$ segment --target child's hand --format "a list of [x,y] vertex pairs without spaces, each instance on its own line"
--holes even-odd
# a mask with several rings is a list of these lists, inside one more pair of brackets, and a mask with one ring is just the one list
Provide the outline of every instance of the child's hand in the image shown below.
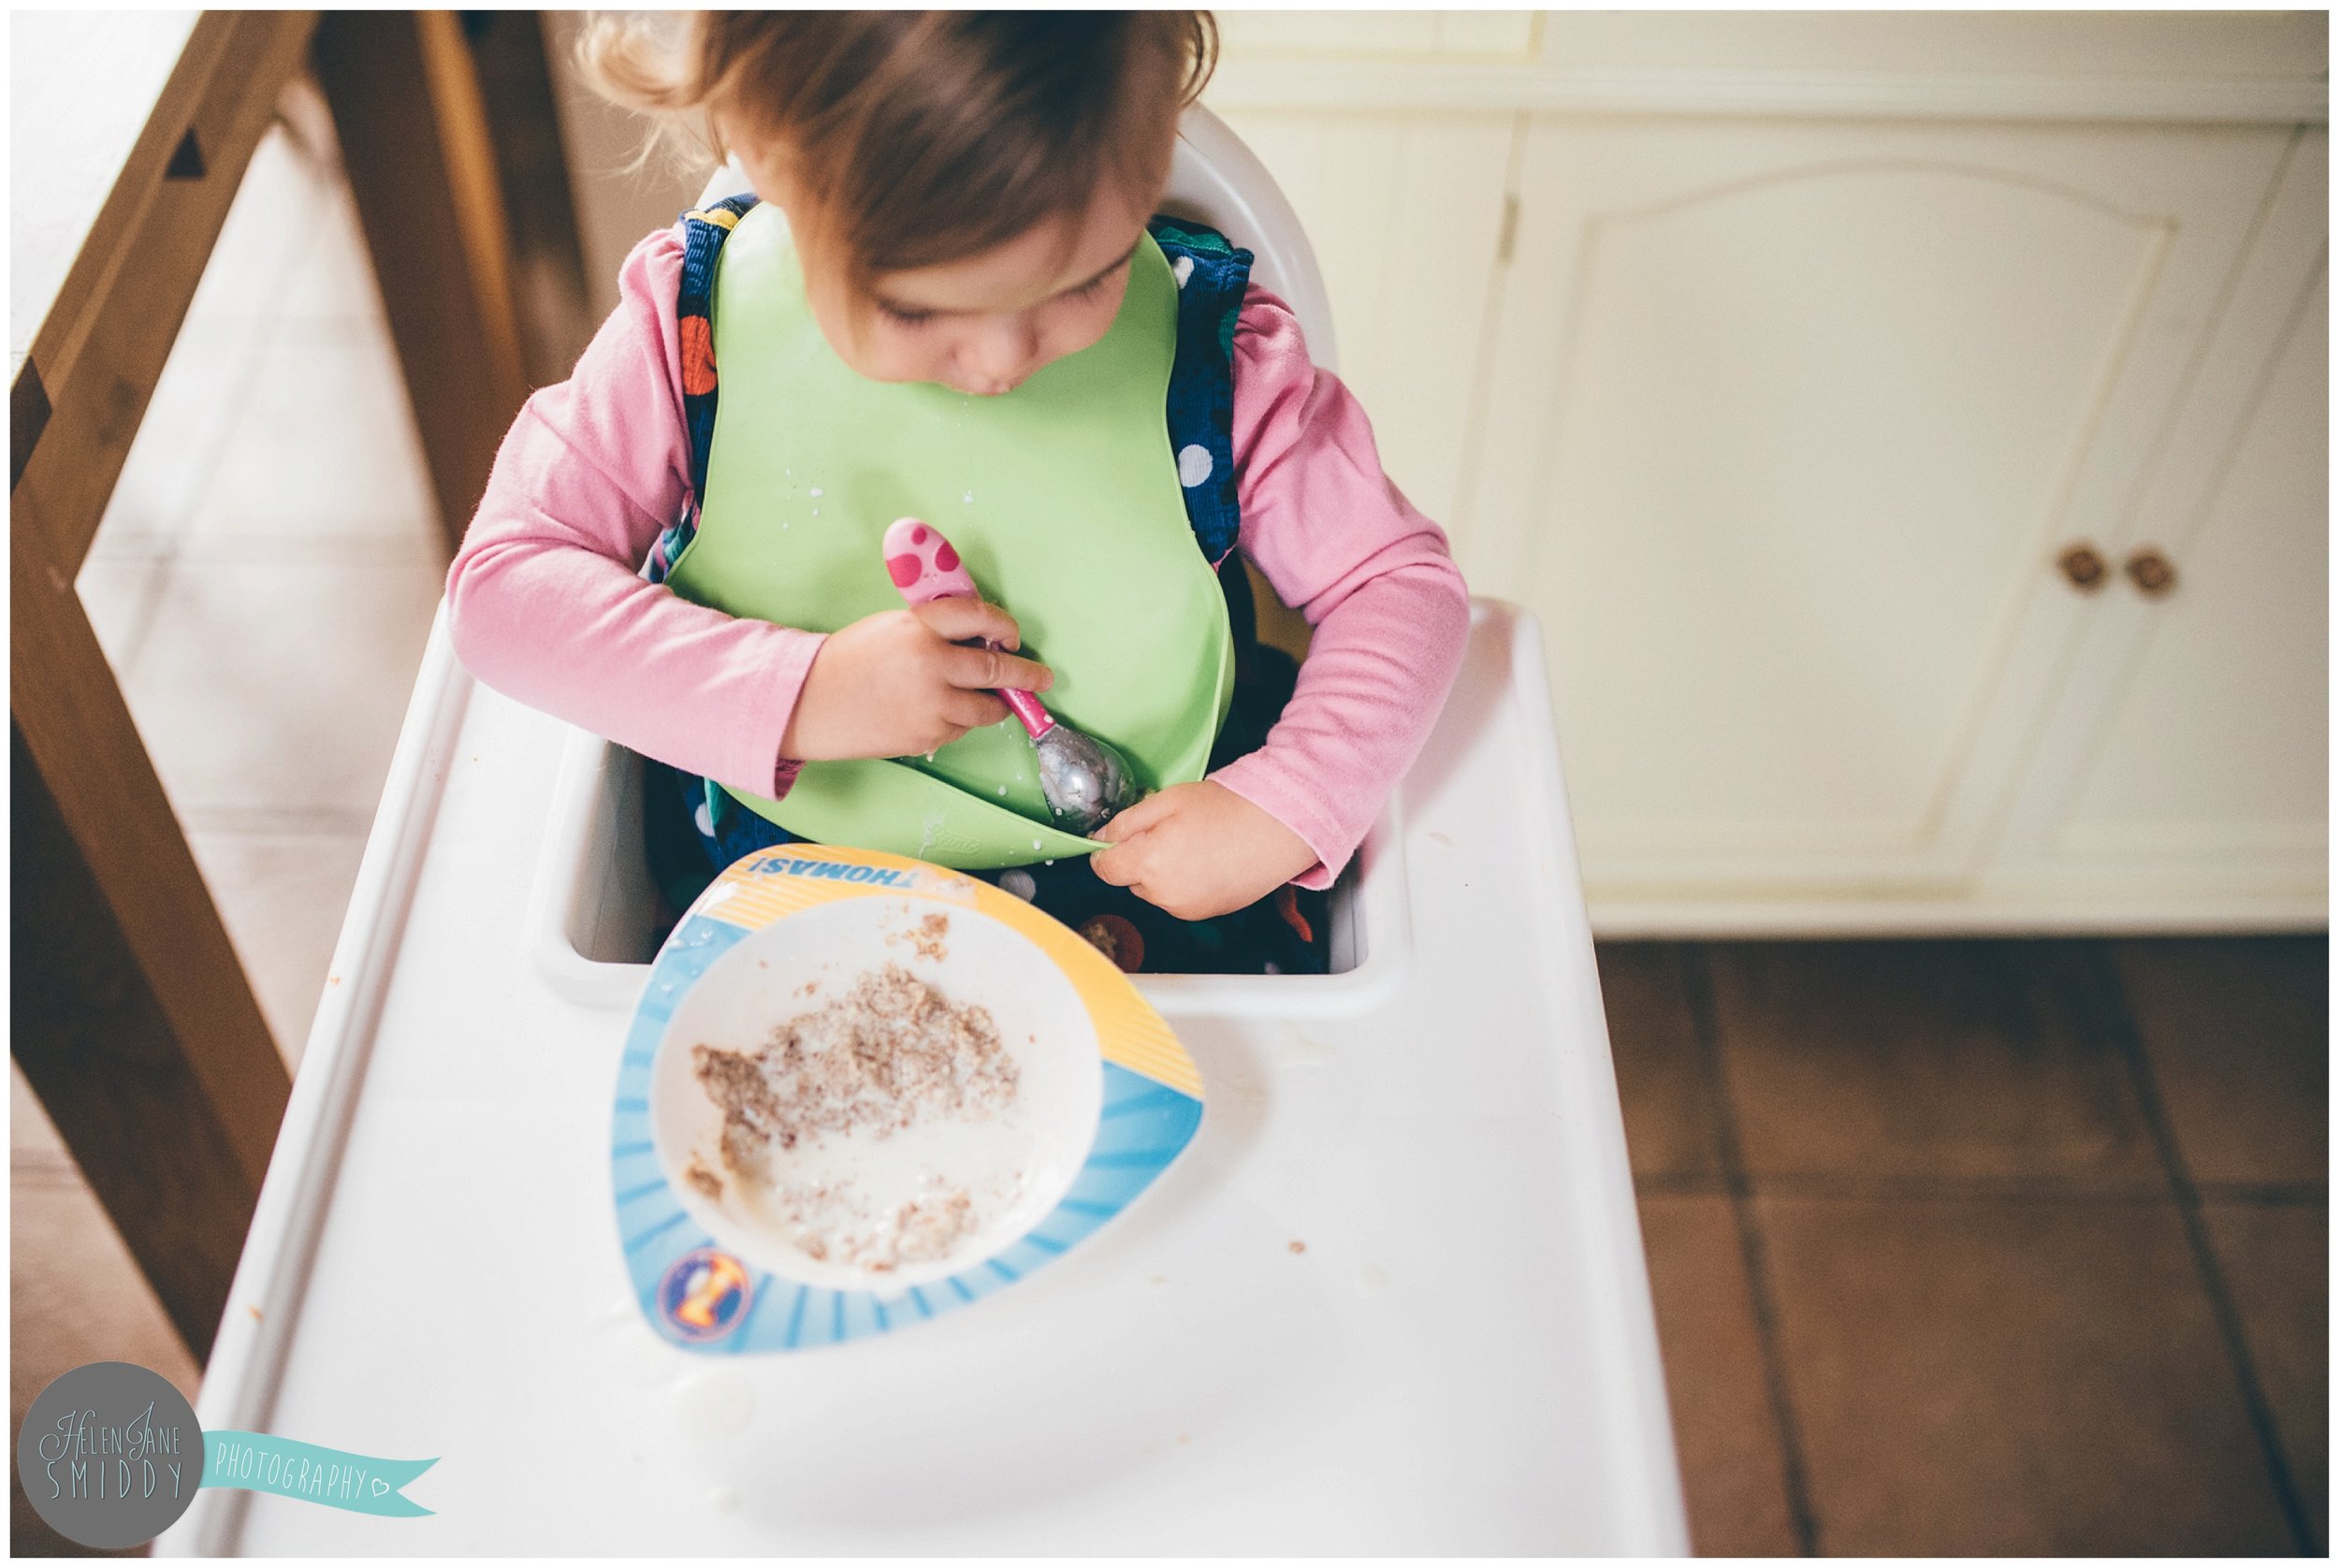
[[1246,907],[1315,864],[1319,857],[1304,841],[1274,817],[1234,791],[1205,779],[1167,789],[1119,813],[1096,835],[1114,846],[1090,857],[1097,874],[1108,882],[1126,887],[1182,921],[1202,920]]
[[979,646],[960,646],[965,640],[994,640],[1009,650],[1021,646],[1017,624],[1002,608],[962,596],[869,616],[829,635],[815,657],[782,739],[781,755],[802,761],[898,757],[927,753],[1008,716],[1007,706],[989,689],[1049,690],[1053,675],[1043,664]]

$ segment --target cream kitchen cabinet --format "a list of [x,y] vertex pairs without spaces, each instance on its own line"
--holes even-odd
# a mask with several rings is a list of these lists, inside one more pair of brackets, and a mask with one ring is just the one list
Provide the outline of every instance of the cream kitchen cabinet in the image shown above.
[[[1296,31],[1231,27],[1221,110],[1278,174],[1323,254],[1349,376],[1373,414],[1391,474],[1451,531],[1475,589],[1521,601],[1541,616],[1594,923],[1606,932],[2189,927],[2320,923],[2324,903],[2324,528],[2322,19],[1915,17],[1774,17],[1543,16],[1530,31],[1380,25],[1364,46],[1308,53]],[[2174,563],[2174,588],[2151,599],[2121,568],[2147,549]],[[2076,544],[2105,562],[2099,584],[2075,588],[2056,559]]]
[[1987,874],[1987,895],[2011,903],[2114,907],[2177,924],[2219,916],[2235,922],[2321,923],[2327,913],[2329,525],[2327,135],[2319,129],[2302,135],[2216,334],[2133,507],[2103,552],[2109,561],[2164,561],[2172,576],[2155,592],[2124,579],[2102,590],[2045,724]]

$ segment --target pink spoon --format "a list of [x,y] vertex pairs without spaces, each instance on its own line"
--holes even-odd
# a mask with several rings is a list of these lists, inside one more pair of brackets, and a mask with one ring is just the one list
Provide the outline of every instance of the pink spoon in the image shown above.
[[[1127,762],[1111,746],[1055,719],[1033,692],[1005,688],[995,692],[1025,728],[1035,748],[1042,793],[1053,813],[1074,833],[1087,836],[1143,795]],[[890,526],[881,542],[886,569],[911,607],[949,597],[979,597],[979,590],[953,546],[933,526],[914,517],[902,517]]]

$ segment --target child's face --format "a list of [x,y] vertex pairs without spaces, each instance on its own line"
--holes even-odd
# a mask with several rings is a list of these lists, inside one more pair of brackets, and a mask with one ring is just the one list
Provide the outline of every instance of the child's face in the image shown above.
[[[830,346],[859,374],[885,382],[932,382],[969,395],[989,396],[1010,392],[1042,366],[1097,343],[1110,328],[1125,297],[1131,255],[1142,233],[1152,204],[1110,191],[1099,195],[1082,218],[1044,225],[994,250],[958,262],[879,275],[867,302],[853,298],[838,269],[804,256],[807,299]],[[793,194],[777,164],[741,149],[740,159],[757,190],[796,218]]]

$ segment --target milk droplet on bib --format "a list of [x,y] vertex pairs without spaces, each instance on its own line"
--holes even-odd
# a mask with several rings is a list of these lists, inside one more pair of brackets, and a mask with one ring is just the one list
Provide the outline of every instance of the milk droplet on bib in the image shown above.
[[972,504],[974,498],[973,491],[969,490],[965,493],[963,500],[964,503],[968,504]]
[[1008,793],[1008,788],[1004,785],[997,786],[997,794],[1004,798]]
[[810,487],[808,492],[811,497],[818,498],[823,495],[823,491],[821,487],[816,486]]
[[1035,839],[1032,846],[1036,850],[1043,847],[1043,840]]

